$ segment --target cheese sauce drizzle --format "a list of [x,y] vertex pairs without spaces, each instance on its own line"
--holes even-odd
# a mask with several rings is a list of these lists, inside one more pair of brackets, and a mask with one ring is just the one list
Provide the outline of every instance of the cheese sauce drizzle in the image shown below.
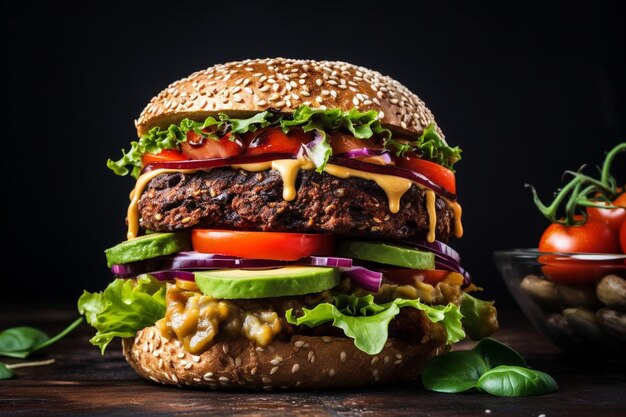
[[[331,164],[327,164],[324,169],[325,172],[336,177],[343,178],[355,177],[373,181],[384,191],[387,197],[390,212],[396,214],[400,209],[400,201],[405,192],[414,184],[426,192],[426,206],[429,219],[429,228],[427,236],[427,240],[432,243],[435,239],[436,219],[435,203],[436,199],[435,192],[408,179],[388,175],[371,173]],[[297,192],[295,186],[298,173],[300,169],[315,169],[314,164],[310,161],[302,158],[298,158],[237,165],[231,165],[232,168],[255,172],[271,169],[279,172],[283,182],[283,200],[292,201],[296,198]],[[201,169],[182,170],[178,169],[156,169],[140,176],[137,180],[135,187],[130,194],[130,202],[127,214],[128,228],[127,239],[136,238],[139,230],[139,221],[138,204],[140,197],[148,183],[157,176],[165,173],[178,172],[187,174],[197,172]],[[464,234],[461,219],[462,210],[460,204],[444,199],[454,214],[454,233],[456,237],[460,237]]]

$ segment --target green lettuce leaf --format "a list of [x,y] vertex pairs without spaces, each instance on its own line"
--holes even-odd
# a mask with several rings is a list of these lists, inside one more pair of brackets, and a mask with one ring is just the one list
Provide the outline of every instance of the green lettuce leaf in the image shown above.
[[400,312],[400,308],[414,308],[424,312],[431,321],[441,323],[447,331],[447,343],[454,343],[465,337],[461,322],[462,317],[459,307],[454,304],[431,306],[422,303],[418,300],[403,299],[399,298],[391,302],[383,304],[375,304],[373,295],[369,294],[363,297],[342,294],[334,297],[331,303],[322,303],[311,309],[303,308],[303,315],[297,318],[291,309],[286,312],[286,318],[289,323],[297,325],[305,325],[312,327],[331,322],[334,327],[341,328],[347,336],[353,339],[356,347],[367,354],[373,355],[381,352],[388,338],[388,326],[390,321]]
[[94,345],[100,347],[102,355],[108,345],[114,337],[134,337],[137,331],[152,325],[158,320],[164,317],[165,311],[165,285],[149,276],[145,275],[137,278],[136,282],[132,280],[117,279],[110,283],[104,291],[99,293],[90,293],[85,290],[78,301],[78,309],[80,313],[85,315],[87,322],[97,329],[97,334],[89,341]]
[[146,153],[157,154],[166,149],[179,149],[181,143],[186,141],[187,134],[190,130],[204,137],[217,140],[218,136],[213,133],[202,132],[206,128],[216,126],[215,131],[230,132],[237,134],[252,132],[259,128],[268,126],[272,123],[268,119],[272,114],[266,110],[246,119],[231,118],[225,114],[219,114],[217,119],[208,116],[203,122],[198,122],[187,119],[183,119],[178,125],[172,124],[165,131],[156,126],[138,140],[131,142],[131,148],[128,152],[122,151],[122,158],[116,161],[108,160],[107,165],[115,174],[123,176],[130,173],[134,178],[138,177],[142,169],[141,156]]
[[468,336],[473,340],[480,340],[494,333],[498,328],[497,313],[494,305],[494,301],[486,301],[478,299],[465,292],[463,294],[460,310],[463,316],[462,322]]

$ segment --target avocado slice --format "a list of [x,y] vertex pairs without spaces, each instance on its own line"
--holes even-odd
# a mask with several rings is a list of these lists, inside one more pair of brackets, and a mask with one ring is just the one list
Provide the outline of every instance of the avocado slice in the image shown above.
[[336,248],[336,256],[354,258],[362,260],[414,269],[435,269],[435,263],[434,254],[430,252],[426,252],[406,247],[377,242],[345,240],[340,242]]
[[192,247],[189,233],[185,232],[177,233],[153,233],[125,241],[115,246],[105,250],[108,268],[115,264],[121,264],[153,258],[178,252],[192,249]]
[[320,292],[337,286],[340,281],[339,272],[336,268],[304,266],[289,266],[275,269],[253,270],[230,269],[197,271],[194,272],[196,284],[203,294],[220,299],[248,299],[298,295]]

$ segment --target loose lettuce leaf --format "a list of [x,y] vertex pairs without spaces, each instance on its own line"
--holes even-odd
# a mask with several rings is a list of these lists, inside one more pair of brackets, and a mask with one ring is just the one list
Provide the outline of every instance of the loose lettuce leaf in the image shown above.
[[147,153],[156,154],[166,149],[179,149],[181,143],[186,141],[187,132],[192,131],[207,138],[218,139],[217,135],[211,133],[203,132],[203,128],[216,127],[215,131],[230,132],[237,134],[252,132],[261,127],[266,127],[271,123],[268,119],[271,115],[268,111],[259,113],[247,119],[239,119],[231,118],[225,114],[219,114],[217,119],[208,116],[203,122],[198,122],[187,119],[183,119],[178,125],[172,124],[165,131],[156,126],[138,140],[131,142],[131,148],[128,152],[122,151],[122,158],[116,161],[108,160],[107,165],[115,174],[123,176],[130,173],[134,178],[138,177],[142,169],[141,156]]
[[334,327],[341,328],[347,336],[353,339],[356,347],[367,354],[373,355],[379,353],[383,349],[388,337],[388,323],[400,312],[400,308],[409,307],[424,311],[431,321],[441,323],[447,331],[447,343],[454,343],[465,337],[461,322],[462,316],[458,307],[453,304],[433,306],[426,305],[417,300],[399,299],[383,304],[376,304],[371,294],[361,297],[342,294],[334,297],[331,303],[322,303],[312,309],[303,308],[303,315],[297,318],[291,309],[286,312],[286,318],[289,323],[297,325],[305,325],[312,327],[331,322]]
[[138,330],[152,325],[158,320],[164,317],[165,311],[165,295],[166,289],[164,284],[148,276],[144,275],[134,280],[117,279],[110,283],[103,292],[95,293],[84,292],[78,300],[78,309],[80,313],[85,315],[87,322],[97,329],[97,334],[89,341],[94,345],[100,347],[102,355],[108,345],[114,337],[134,337]]
[[461,303],[460,310],[463,316],[462,323],[465,330],[470,338],[474,340],[479,340],[492,334],[498,329],[497,313],[493,301],[484,301],[476,298],[467,293],[463,293],[463,297]]

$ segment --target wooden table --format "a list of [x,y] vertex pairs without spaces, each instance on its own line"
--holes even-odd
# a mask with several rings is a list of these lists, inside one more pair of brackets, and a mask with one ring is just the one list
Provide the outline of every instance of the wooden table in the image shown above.
[[[310,416],[522,416],[531,417],[542,416],[626,416],[626,363],[588,356],[568,357],[562,354],[531,327],[520,313],[512,311],[501,315],[502,330],[493,336],[522,352],[531,366],[549,372],[561,386],[557,393],[542,396],[518,398],[500,398],[482,394],[438,394],[424,390],[419,382],[382,387],[333,391],[277,392],[240,393],[233,391],[204,391],[163,387],[139,378],[125,362],[119,350],[119,343],[112,343],[105,357],[101,357],[98,349],[87,343],[92,329],[84,324],[72,334],[45,352],[39,359],[55,358],[56,362],[50,366],[16,369],[17,378],[0,382],[0,416],[163,416],[167,415],[194,416],[279,416],[283,415]],[[61,329],[75,317],[76,313],[67,309],[45,309],[23,312],[3,308],[0,318],[0,329],[17,325],[31,325],[42,328],[50,334]],[[8,363],[16,362],[10,359],[1,359]]]

